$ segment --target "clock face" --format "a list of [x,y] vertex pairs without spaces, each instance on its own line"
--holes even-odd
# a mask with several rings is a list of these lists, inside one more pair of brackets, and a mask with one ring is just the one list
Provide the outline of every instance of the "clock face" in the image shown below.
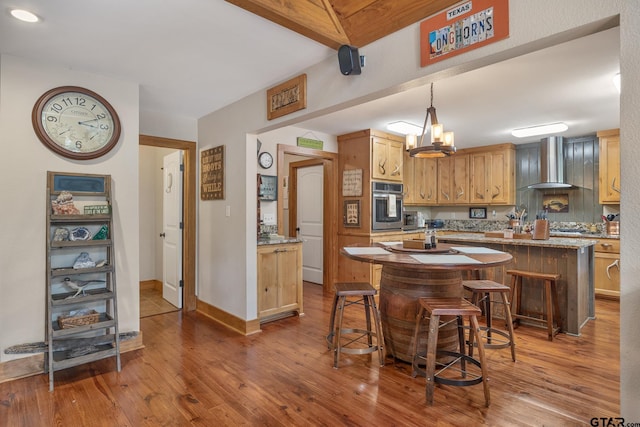
[[267,152],[264,152],[260,154],[258,159],[259,163],[259,164],[262,168],[266,169],[270,168],[273,164],[273,158],[271,154]]
[[118,116],[112,106],[101,96],[89,90],[78,87],[67,86],[53,89],[41,96],[35,105],[32,114],[32,122],[36,133],[39,138],[46,146],[59,154],[74,159],[91,159],[104,155],[117,144],[120,134],[120,124]]

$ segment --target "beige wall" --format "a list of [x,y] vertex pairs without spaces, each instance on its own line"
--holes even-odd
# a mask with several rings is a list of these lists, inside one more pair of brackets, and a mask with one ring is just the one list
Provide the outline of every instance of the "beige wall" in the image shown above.
[[[13,56],[3,55],[0,59],[0,137],[3,153],[0,157],[0,178],[4,208],[0,212],[3,230],[0,248],[0,349],[27,342],[42,341],[45,336],[45,311],[46,279],[45,242],[47,231],[45,227],[46,204],[46,171],[108,174],[112,176],[115,248],[120,331],[137,331],[139,327],[139,301],[138,288],[139,268],[138,205],[138,88],[136,84],[21,59]],[[53,153],[38,140],[31,125],[31,111],[37,98],[51,88],[71,84],[88,88],[104,96],[117,111],[123,127],[120,141],[114,149],[102,158],[85,161],[72,161]],[[0,355],[1,362],[13,358],[2,351]]]

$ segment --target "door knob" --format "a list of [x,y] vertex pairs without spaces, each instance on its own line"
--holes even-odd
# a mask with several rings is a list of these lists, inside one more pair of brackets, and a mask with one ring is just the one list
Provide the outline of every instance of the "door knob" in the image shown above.
[[167,235],[163,232],[158,235],[163,238]]

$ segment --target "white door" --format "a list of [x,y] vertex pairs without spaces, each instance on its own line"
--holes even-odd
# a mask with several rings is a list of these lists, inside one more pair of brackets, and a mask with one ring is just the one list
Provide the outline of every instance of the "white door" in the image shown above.
[[183,188],[181,167],[182,161],[182,150],[177,151],[164,157],[163,164],[163,232],[160,236],[163,236],[163,298],[178,308],[182,308],[183,295],[180,283],[182,279],[182,196]]
[[298,168],[297,179],[297,217],[298,237],[304,239],[303,247],[303,280],[319,284],[323,284],[323,165]]

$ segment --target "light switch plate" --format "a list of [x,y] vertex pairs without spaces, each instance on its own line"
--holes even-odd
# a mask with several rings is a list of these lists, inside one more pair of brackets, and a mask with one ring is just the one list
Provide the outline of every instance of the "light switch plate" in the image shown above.
[[263,220],[264,224],[269,225],[274,224],[276,223],[274,214],[269,214],[265,213],[263,216]]

